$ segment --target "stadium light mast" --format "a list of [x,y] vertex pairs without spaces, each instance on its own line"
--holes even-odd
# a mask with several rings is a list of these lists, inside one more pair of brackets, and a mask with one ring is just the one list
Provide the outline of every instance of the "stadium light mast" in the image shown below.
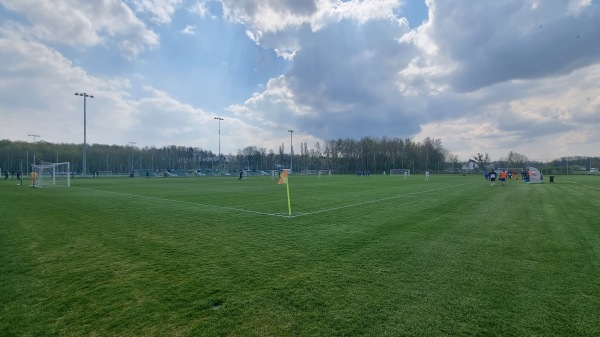
[[218,117],[214,117],[215,120],[218,120],[218,155],[219,171],[219,175],[221,175],[221,159],[220,134],[220,122],[225,119]]
[[76,92],[75,95],[78,96],[82,96],[84,99],[84,134],[83,155],[82,175],[86,177],[87,171],[87,156],[86,152],[87,152],[86,131],[86,101],[88,97],[90,98],[94,98],[94,96],[90,94]]
[[33,137],[34,148],[33,155],[33,163],[35,166],[35,148],[36,138],[39,138],[40,136],[36,134],[30,134],[27,136]]
[[292,137],[294,130],[291,130],[291,129],[287,131],[290,132],[290,170],[293,171],[293,144]]

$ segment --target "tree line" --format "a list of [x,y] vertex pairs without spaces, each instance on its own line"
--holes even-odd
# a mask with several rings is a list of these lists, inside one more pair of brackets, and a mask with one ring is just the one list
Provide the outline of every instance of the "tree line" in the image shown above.
[[[175,170],[236,171],[241,169],[251,171],[270,170],[284,168],[291,168],[295,171],[310,170],[331,170],[336,173],[353,173],[357,171],[369,171],[373,173],[381,173],[392,168],[404,168],[412,171],[439,170],[446,170],[449,165],[461,166],[457,158],[453,158],[442,145],[441,140],[428,138],[421,142],[405,139],[385,137],[364,137],[360,139],[342,138],[325,141],[322,145],[319,141],[310,148],[307,143],[300,143],[299,149],[295,147],[290,150],[283,142],[277,150],[248,146],[233,153],[219,155],[210,150],[194,147],[179,146],[151,147],[141,147],[122,145],[88,144],[86,153],[88,173],[107,171],[117,173],[128,173],[134,170]],[[56,144],[43,141],[33,142],[0,140],[0,158],[2,171],[14,172],[18,171],[29,172],[31,163],[52,162],[70,162],[72,172],[81,173],[83,158],[83,144]]]
[[[311,147],[306,143],[300,143],[300,147],[289,149],[282,143],[277,150],[248,146],[233,153],[219,155],[203,148],[170,145],[162,147],[143,147],[116,145],[92,144],[87,147],[87,174],[106,171],[116,174],[126,174],[136,170],[197,170],[209,172],[220,171],[236,171],[241,169],[249,171],[267,171],[275,169],[290,168],[294,171],[313,170],[331,170],[335,173],[344,174],[354,173],[358,171],[369,171],[374,174],[380,174],[393,168],[400,169],[408,169],[413,173],[421,173],[427,170],[433,173],[455,173],[464,172],[465,162],[461,162],[458,157],[451,154],[444,148],[440,139],[427,138],[420,142],[394,137],[363,137],[359,139],[341,138],[318,142]],[[30,172],[30,163],[53,162],[70,162],[72,171],[81,174],[83,158],[83,144],[56,144],[43,141],[33,142],[0,140],[0,167],[3,172]],[[524,155],[511,151],[508,155],[496,161],[491,161],[488,155],[479,154],[469,159],[479,167],[474,171],[481,171],[491,167],[523,167],[527,165],[536,166],[545,173],[576,173],[590,167],[600,167],[600,159],[587,157],[564,157],[548,162],[539,162],[531,161]]]

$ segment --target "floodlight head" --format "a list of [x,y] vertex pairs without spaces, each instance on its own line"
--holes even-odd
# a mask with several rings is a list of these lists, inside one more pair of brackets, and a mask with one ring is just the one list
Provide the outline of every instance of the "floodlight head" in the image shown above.
[[79,96],[80,95],[77,91],[74,95]]
[[92,95],[90,95],[87,97],[94,98],[94,96]]

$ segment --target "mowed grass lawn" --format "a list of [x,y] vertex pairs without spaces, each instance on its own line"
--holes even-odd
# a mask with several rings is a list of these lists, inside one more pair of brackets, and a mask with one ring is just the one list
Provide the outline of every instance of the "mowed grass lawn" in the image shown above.
[[531,184],[511,180],[507,186],[489,186],[481,176],[446,176],[433,174],[427,183],[422,175],[404,178],[378,175],[369,177],[341,176],[290,176],[292,216],[288,216],[286,188],[270,177],[140,178],[74,178],[71,189],[19,187],[14,180],[0,180],[0,336],[445,336],[600,336],[600,176],[557,176],[555,183]]

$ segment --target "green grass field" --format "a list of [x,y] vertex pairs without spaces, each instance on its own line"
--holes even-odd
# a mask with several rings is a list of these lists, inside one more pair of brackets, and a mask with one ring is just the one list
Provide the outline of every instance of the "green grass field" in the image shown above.
[[558,176],[555,183],[531,184],[512,181],[506,186],[489,186],[481,176],[431,176],[429,183],[415,174],[405,181],[402,177],[290,176],[292,216],[288,216],[285,186],[270,177],[250,177],[241,181],[234,177],[174,178],[74,178],[71,189],[18,187],[15,180],[0,180],[0,336],[511,336],[600,336],[600,177]]

